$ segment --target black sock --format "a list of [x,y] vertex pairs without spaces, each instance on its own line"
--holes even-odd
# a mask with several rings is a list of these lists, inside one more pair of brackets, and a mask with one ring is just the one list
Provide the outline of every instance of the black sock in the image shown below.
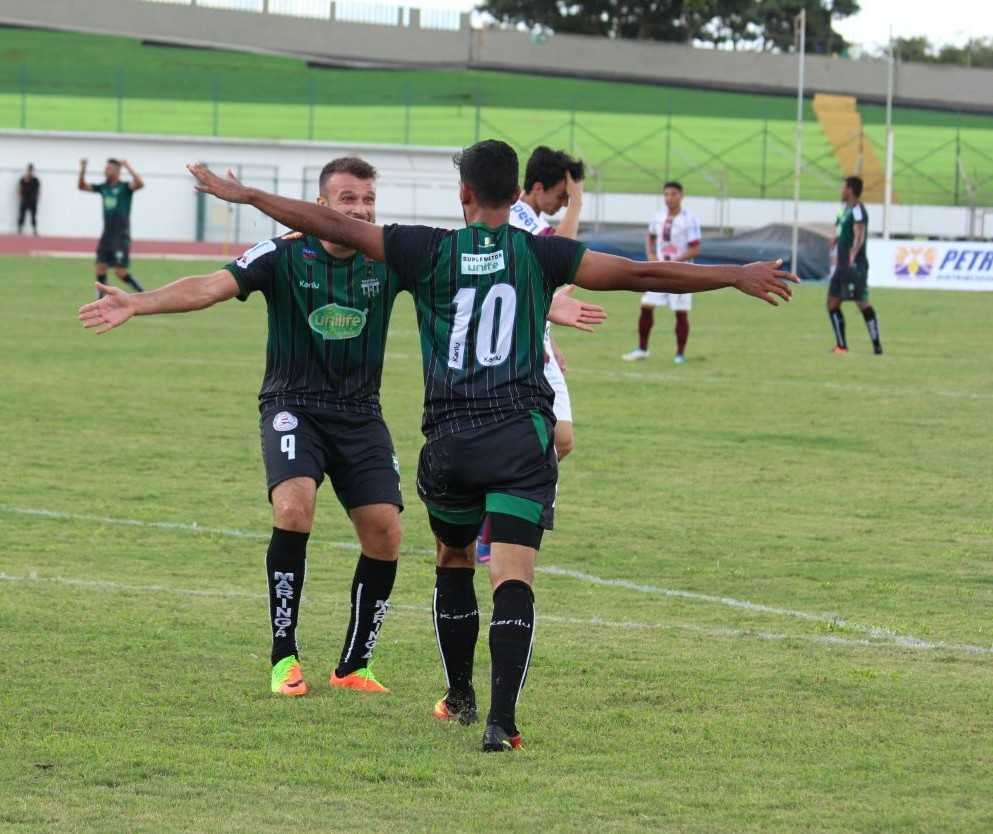
[[479,611],[473,583],[474,569],[436,567],[436,586],[432,605],[435,630],[448,688],[459,693],[466,693],[472,686],[474,656],[479,630]]
[[309,533],[289,531],[274,527],[266,557],[266,570],[272,638],[271,661],[273,665],[285,657],[298,654],[296,630],[305,578],[306,549]]
[[829,312],[829,317],[835,334],[837,347],[847,348],[847,344],[845,332],[845,320],[840,308]]
[[135,292],[142,292],[143,288],[131,274],[127,273],[123,278],[123,282],[134,288]]
[[880,349],[881,345],[878,321],[874,309],[870,306],[861,310],[872,342],[875,349]]
[[517,732],[515,717],[516,704],[525,680],[533,643],[535,612],[533,591],[525,582],[510,580],[502,583],[493,594],[494,608],[489,631],[492,675],[491,682],[491,705],[487,724],[496,724],[512,735]]
[[386,615],[397,568],[397,561],[385,561],[370,558],[364,554],[360,554],[353,578],[351,590],[351,613],[344,645],[338,667],[334,670],[338,677],[343,677],[360,668],[368,666],[378,641],[379,632]]

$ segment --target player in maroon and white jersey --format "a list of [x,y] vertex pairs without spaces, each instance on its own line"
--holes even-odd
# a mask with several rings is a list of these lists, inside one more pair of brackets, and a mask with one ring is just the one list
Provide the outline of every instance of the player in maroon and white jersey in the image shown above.
[[[646,239],[646,260],[692,262],[700,250],[701,234],[699,221],[693,213],[682,207],[683,189],[679,182],[671,181],[664,184],[663,195],[667,210],[658,212],[650,223]],[[668,306],[675,312],[676,352],[674,362],[685,363],[685,348],[690,330],[688,314],[692,304],[692,294],[680,294],[653,292],[645,292],[641,300],[641,312],[638,325],[639,345],[621,357],[627,361],[647,359],[649,355],[648,345],[650,332],[654,323],[654,308],[660,306]]]

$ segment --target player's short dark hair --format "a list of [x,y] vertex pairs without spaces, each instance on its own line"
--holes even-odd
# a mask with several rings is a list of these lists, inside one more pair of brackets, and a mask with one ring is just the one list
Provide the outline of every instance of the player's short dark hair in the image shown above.
[[863,181],[861,177],[855,176],[854,175],[845,178],[844,183],[852,192],[857,198],[861,196],[863,189]]
[[511,146],[499,140],[490,139],[481,141],[453,155],[453,162],[458,170],[462,182],[472,190],[481,206],[488,208],[499,208],[510,205],[516,192],[519,173],[519,163],[517,155]]
[[119,160],[115,158],[108,158],[107,163],[110,164],[114,165],[121,168],[121,164]]
[[378,175],[376,169],[369,163],[359,157],[347,156],[332,160],[323,167],[319,177],[319,187],[322,193],[328,180],[334,173],[347,173],[364,180],[375,180]]
[[566,172],[570,174],[575,181],[581,181],[584,177],[585,169],[584,164],[581,160],[577,160],[561,150],[555,151],[546,146],[538,146],[532,153],[526,165],[524,181],[524,191],[529,194],[536,183],[541,183],[546,190],[553,187],[566,178]]
[[684,191],[682,184],[678,181],[668,181],[663,186],[663,191],[669,188],[673,188],[677,190],[682,194]]

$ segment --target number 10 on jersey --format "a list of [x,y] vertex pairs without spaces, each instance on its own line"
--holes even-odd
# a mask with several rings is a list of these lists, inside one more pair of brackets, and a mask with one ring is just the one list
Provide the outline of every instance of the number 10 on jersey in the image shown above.
[[[476,327],[475,342],[475,356],[478,364],[489,367],[498,366],[508,359],[512,343],[512,336],[516,310],[516,294],[514,288],[507,284],[495,284],[487,292],[482,302]],[[456,294],[452,303],[454,310],[449,351],[448,367],[455,369],[464,369],[467,338],[472,320],[477,288],[462,288]]]

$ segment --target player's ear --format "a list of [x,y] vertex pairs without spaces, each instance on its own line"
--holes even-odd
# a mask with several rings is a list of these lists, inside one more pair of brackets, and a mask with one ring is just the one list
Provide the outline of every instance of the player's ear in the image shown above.
[[515,189],[514,195],[512,200],[512,204],[519,200],[522,193],[522,189],[519,184]]

